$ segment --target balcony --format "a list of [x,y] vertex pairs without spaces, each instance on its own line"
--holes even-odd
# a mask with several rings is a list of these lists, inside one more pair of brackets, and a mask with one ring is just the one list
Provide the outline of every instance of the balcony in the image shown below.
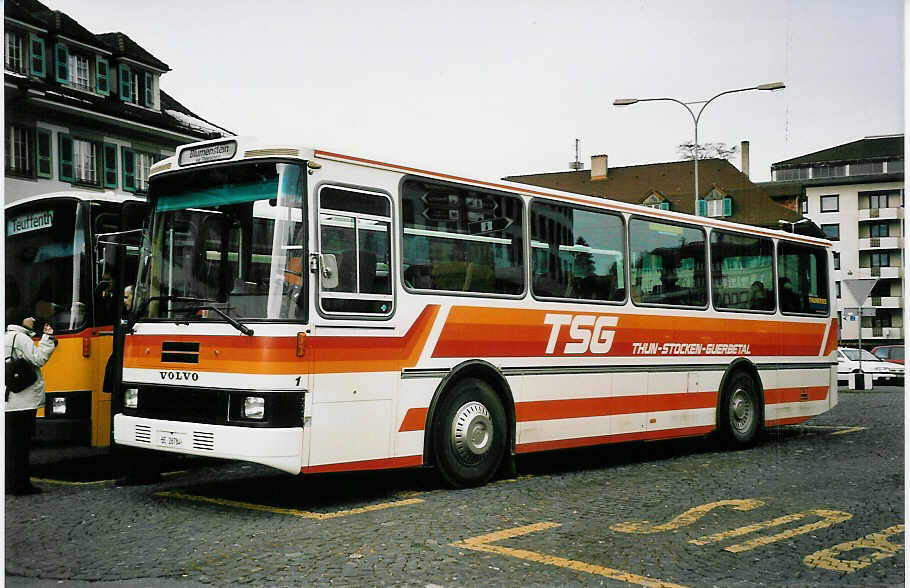
[[903,307],[901,296],[878,297],[873,296],[868,298],[868,304],[866,305],[878,309],[899,309]]
[[868,221],[895,220],[904,218],[903,207],[896,207],[894,208],[858,209],[858,218],[859,222]]
[[864,327],[862,330],[862,341],[885,340],[898,340],[903,339],[903,329],[899,327]]
[[859,250],[877,250],[898,249],[902,249],[904,241],[902,237],[872,237],[870,238],[863,238],[859,239]]
[[861,278],[877,278],[894,279],[901,278],[903,274],[902,268],[898,267],[886,267],[876,266],[874,267],[866,267],[860,268],[854,272],[854,277]]

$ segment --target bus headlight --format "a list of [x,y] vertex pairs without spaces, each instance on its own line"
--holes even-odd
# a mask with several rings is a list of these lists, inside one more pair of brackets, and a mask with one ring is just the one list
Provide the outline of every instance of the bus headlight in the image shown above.
[[128,388],[124,390],[124,404],[125,408],[129,408],[134,409],[138,408],[138,388]]
[[53,397],[51,407],[52,413],[58,415],[62,415],[66,414],[66,397]]
[[262,397],[252,396],[248,396],[244,398],[242,413],[243,418],[264,420],[265,412],[265,399]]

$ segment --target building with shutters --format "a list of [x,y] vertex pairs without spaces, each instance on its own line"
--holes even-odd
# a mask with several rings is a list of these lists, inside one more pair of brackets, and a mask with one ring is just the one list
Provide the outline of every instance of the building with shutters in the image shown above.
[[699,161],[699,197],[696,210],[694,194],[694,168],[692,160],[609,168],[607,155],[592,156],[590,170],[579,170],[506,176],[505,180],[611,199],[632,204],[715,218],[774,229],[794,229],[804,234],[822,236],[812,223],[797,223],[803,218],[795,203],[795,196],[784,191],[770,191],[750,180],[748,166],[748,142],[743,142],[742,148],[743,158],[740,170],[725,159],[707,159]]
[[148,171],[153,163],[175,153],[177,145],[233,134],[199,117],[161,89],[160,78],[171,68],[122,32],[94,34],[65,13],[53,10],[36,0],[4,0],[5,161],[4,198],[6,204],[33,195],[66,190],[89,191],[111,191],[143,194],[147,188]]
[[[904,342],[903,314],[904,196],[904,138],[903,134],[868,137],[775,163],[771,166],[772,180],[767,187],[799,194],[799,210],[821,228],[827,238],[835,241],[834,270],[836,308],[841,321],[841,342],[852,345],[858,344],[860,337],[864,348]],[[843,280],[851,278],[874,278],[878,280],[865,304],[861,319],[859,314],[844,297]]]

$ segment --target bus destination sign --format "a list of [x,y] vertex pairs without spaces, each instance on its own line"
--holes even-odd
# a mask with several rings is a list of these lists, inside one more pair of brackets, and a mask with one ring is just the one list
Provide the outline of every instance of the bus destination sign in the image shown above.
[[183,166],[215,161],[226,160],[232,159],[235,155],[237,150],[237,145],[236,141],[228,141],[220,143],[186,148],[181,151],[179,158],[179,165]]
[[11,219],[7,220],[7,237],[32,231],[50,228],[53,224],[54,210],[45,210],[17,216]]

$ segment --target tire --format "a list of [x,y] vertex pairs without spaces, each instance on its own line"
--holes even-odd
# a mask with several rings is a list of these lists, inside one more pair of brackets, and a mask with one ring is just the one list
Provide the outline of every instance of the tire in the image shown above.
[[481,485],[490,480],[499,468],[507,451],[508,441],[508,431],[504,410],[498,397],[490,385],[478,378],[466,378],[456,383],[444,396],[436,412],[432,431],[434,453],[438,469],[445,483],[454,488],[460,488]]
[[736,372],[726,384],[722,395],[719,413],[719,428],[725,441],[733,447],[747,447],[752,445],[756,442],[761,429],[762,409],[755,380],[749,375],[743,372]]

